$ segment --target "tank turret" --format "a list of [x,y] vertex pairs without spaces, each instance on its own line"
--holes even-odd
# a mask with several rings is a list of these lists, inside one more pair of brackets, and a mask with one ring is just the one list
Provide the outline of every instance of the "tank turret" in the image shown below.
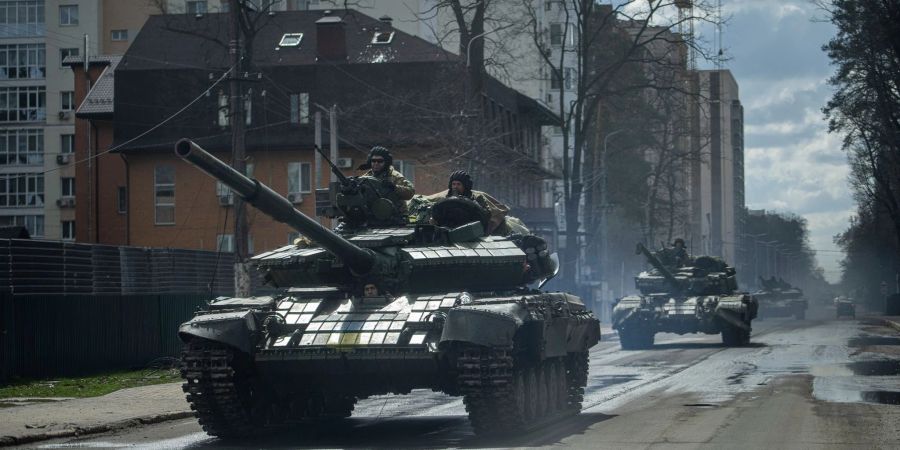
[[579,412],[588,376],[587,351],[600,340],[599,322],[579,298],[565,292],[541,292],[539,284],[555,274],[558,268],[541,237],[532,235],[486,236],[482,220],[463,199],[448,199],[434,206],[434,216],[426,224],[395,220],[398,208],[378,191],[385,183],[364,177],[346,177],[330,190],[331,204],[320,208],[343,220],[335,230],[329,230],[294,208],[291,203],[263,184],[239,173],[187,139],[176,143],[176,153],[226,185],[260,211],[296,229],[303,237],[294,243],[255,256],[251,259],[270,284],[283,290],[277,295],[247,298],[218,298],[178,329],[184,345],[182,372],[187,398],[205,431],[219,437],[245,437],[279,424],[350,416],[357,398],[426,388],[463,397],[474,429],[479,434],[516,432]]

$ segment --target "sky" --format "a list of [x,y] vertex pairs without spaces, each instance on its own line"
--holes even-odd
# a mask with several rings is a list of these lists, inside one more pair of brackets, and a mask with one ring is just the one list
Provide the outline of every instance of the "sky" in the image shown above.
[[807,218],[811,247],[817,251],[816,258],[829,281],[836,282],[840,279],[839,262],[843,255],[833,242],[833,237],[847,228],[855,209],[847,180],[849,170],[845,153],[841,150],[841,136],[829,134],[822,110],[833,91],[827,80],[835,70],[821,47],[836,33],[832,24],[819,21],[824,15],[808,0],[722,0],[723,14],[729,20],[722,30],[723,47],[729,59],[722,67],[731,71],[737,80],[744,111],[746,202],[748,208],[795,214]]

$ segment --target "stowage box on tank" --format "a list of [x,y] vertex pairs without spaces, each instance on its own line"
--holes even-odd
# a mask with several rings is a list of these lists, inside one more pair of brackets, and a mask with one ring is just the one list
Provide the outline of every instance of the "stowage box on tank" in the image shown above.
[[[511,432],[580,410],[587,379],[587,351],[600,340],[599,322],[576,295],[544,291],[529,287],[553,276],[558,268],[541,238],[534,236],[486,236],[479,218],[452,228],[430,223],[400,225],[390,218],[391,204],[377,191],[381,184],[365,177],[344,178],[331,197],[338,199],[329,210],[336,211],[344,223],[334,232],[296,210],[291,203],[258,181],[243,176],[190,141],[177,142],[175,153],[225,184],[260,211],[296,229],[304,236],[295,243],[254,257],[253,261],[271,284],[284,290],[275,296],[217,299],[178,329],[184,345],[182,372],[187,399],[205,431],[219,437],[249,436],[268,426],[290,422],[350,416],[357,400],[375,394],[404,393],[423,387],[462,397],[476,433]],[[458,198],[434,205],[435,212],[452,209],[457,220],[470,206]],[[363,288],[376,287],[378,294],[363,295]]]
[[613,312],[613,327],[618,332],[622,349],[643,349],[653,346],[655,333],[668,332],[681,334],[692,333],[721,334],[723,343],[728,346],[742,346],[750,342],[751,322],[757,315],[758,303],[752,295],[737,291],[735,270],[716,257],[704,256],[692,257],[683,265],[664,264],[660,257],[666,255],[666,249],[652,254],[642,245],[638,243],[638,253],[643,254],[653,268],[638,275],[634,280],[641,294],[622,298],[615,306]]

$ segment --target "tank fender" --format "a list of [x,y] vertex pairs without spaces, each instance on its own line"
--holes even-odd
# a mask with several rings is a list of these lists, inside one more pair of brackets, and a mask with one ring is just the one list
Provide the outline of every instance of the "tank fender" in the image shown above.
[[178,331],[179,338],[185,343],[196,337],[228,345],[250,354],[254,352],[258,335],[256,322],[252,310],[241,311],[207,314],[199,315],[181,325]]
[[468,305],[458,307],[449,310],[439,344],[443,346],[450,342],[462,342],[491,347],[512,347],[517,332],[528,316],[527,308],[517,303],[504,303],[500,304]]
[[617,329],[624,323],[628,321],[634,314],[636,314],[641,307],[642,302],[640,297],[632,296],[622,298],[613,308],[612,317],[613,327]]

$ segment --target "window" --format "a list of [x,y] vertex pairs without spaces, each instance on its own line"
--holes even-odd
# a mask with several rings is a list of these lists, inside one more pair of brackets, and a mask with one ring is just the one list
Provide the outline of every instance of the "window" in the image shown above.
[[159,165],[155,167],[155,223],[158,225],[170,225],[175,224],[175,171],[172,166],[164,165]]
[[279,43],[279,47],[297,47],[301,44],[303,37],[303,33],[285,33]]
[[561,82],[559,72],[558,70],[551,69],[551,89],[559,89],[561,86]]
[[575,70],[572,68],[564,68],[564,86],[566,90],[571,90],[574,88]]
[[408,160],[396,160],[392,163],[398,171],[409,181],[412,183],[415,183],[415,162]]
[[190,14],[205,14],[207,11],[207,1],[186,1],[186,12]]
[[17,1],[0,1],[0,37],[4,38],[44,36],[46,32],[45,19],[45,11],[44,0],[19,0]]
[[66,197],[71,197],[75,196],[75,179],[72,177],[61,177],[61,196]]
[[61,221],[62,229],[62,240],[75,240],[75,221]]
[[[45,44],[13,44],[9,45],[0,45],[0,80],[15,79],[21,80],[28,79],[44,79],[46,74],[46,51]],[[3,6],[0,6],[0,11],[2,11]]]
[[111,40],[114,41],[127,41],[128,39],[128,30],[126,29],[121,29],[117,30],[111,30]]
[[44,178],[42,173],[16,173],[12,174],[0,174],[0,207],[20,207],[24,208],[44,206]]
[[78,5],[59,5],[59,22],[60,26],[71,26],[78,25],[79,22],[78,17]]
[[392,31],[375,31],[371,43],[376,44],[386,45],[391,43],[395,33]]
[[297,94],[290,94],[289,98],[290,104],[290,122],[296,124],[307,124],[310,122],[309,109],[309,93],[299,93]]
[[288,194],[311,193],[311,163],[294,162],[288,164]]
[[0,122],[18,122],[41,121],[46,120],[46,99],[45,88],[42,86],[14,86],[12,87],[0,87]]
[[563,34],[563,25],[558,23],[554,23],[550,25],[550,41],[551,45],[558,46],[562,44]]
[[127,212],[128,202],[127,187],[119,186],[117,189],[117,212],[121,214],[126,214]]
[[36,165],[43,164],[44,142],[43,131],[40,129],[0,129],[0,166],[5,165]]
[[61,140],[60,153],[63,154],[69,154],[74,153],[74,134],[63,134],[60,136]]
[[60,48],[60,67],[64,67],[63,63],[67,56],[71,56],[75,57],[80,56],[80,52],[79,48]]
[[32,237],[44,237],[44,215],[19,215],[17,216],[0,216],[0,226],[24,226]]
[[232,234],[218,234],[216,239],[217,245],[216,250],[222,252],[234,252],[234,240]]
[[69,111],[74,110],[74,91],[60,91],[61,101],[61,110],[65,111]]

